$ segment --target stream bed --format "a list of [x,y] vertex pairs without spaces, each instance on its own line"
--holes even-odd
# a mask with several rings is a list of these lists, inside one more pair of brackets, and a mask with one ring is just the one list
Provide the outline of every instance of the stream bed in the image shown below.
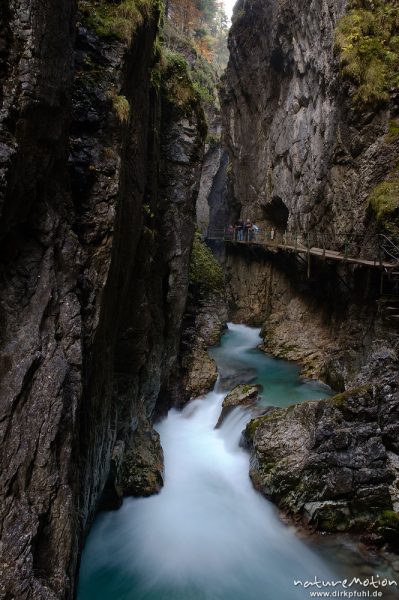
[[[293,527],[283,524],[275,507],[254,490],[248,475],[250,457],[239,445],[241,433],[251,414],[240,408],[234,410],[226,419],[220,429],[215,430],[223,398],[241,377],[262,386],[262,405],[286,406],[295,402],[325,397],[331,392],[319,383],[300,381],[298,366],[269,357],[256,348],[260,341],[259,330],[240,325],[230,324],[220,346],[210,350],[219,367],[220,377],[214,391],[203,397],[192,401],[181,411],[171,410],[166,418],[156,426],[160,434],[165,457],[165,485],[160,494],[149,498],[126,499],[118,511],[98,515],[83,552],[77,600],[297,600],[309,598],[317,587],[306,589],[294,584],[294,580],[313,581],[317,578],[330,581],[384,574],[384,565],[363,556],[348,538],[318,536],[316,540],[301,538]],[[393,598],[384,590],[383,599]]]

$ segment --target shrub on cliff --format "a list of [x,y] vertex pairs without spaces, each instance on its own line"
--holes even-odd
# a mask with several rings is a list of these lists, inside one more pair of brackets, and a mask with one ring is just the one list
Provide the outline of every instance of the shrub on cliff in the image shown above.
[[224,288],[224,280],[222,268],[213,255],[209,248],[201,240],[200,235],[196,234],[194,241],[192,251],[190,267],[190,283],[198,287],[204,292],[222,292]]
[[353,96],[354,103],[360,108],[372,106],[389,100],[391,89],[399,86],[399,7],[397,1],[373,0],[352,0],[349,4],[349,12],[341,18],[338,24],[336,34],[336,47],[339,52],[343,76],[351,80],[356,86]]
[[398,170],[390,173],[385,180],[372,190],[369,195],[369,206],[376,219],[378,224],[388,233],[394,235],[399,235],[399,167]]
[[95,31],[99,36],[108,37],[114,37],[123,41],[130,42],[133,35],[138,26],[142,24],[145,16],[149,16],[153,8],[158,3],[157,0],[123,0],[119,3],[109,2],[106,0],[78,0],[78,6],[86,25]]
[[179,109],[182,113],[187,115],[196,114],[201,135],[205,138],[207,131],[207,125],[201,97],[190,75],[188,63],[183,55],[168,48],[163,48],[159,64],[154,67],[155,70],[159,70],[161,91],[164,99],[169,105]]

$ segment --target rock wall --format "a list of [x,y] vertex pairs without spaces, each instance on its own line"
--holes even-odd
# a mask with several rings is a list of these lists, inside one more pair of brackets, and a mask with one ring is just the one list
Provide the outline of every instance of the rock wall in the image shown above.
[[[151,482],[146,473],[124,468],[136,453],[134,431],[157,447],[150,423],[161,385],[165,385],[178,355],[181,325],[188,287],[188,269],[204,137],[203,114],[197,102],[187,107],[176,106],[164,90],[173,74],[166,74],[161,91],[153,85],[154,47],[160,17],[156,6],[145,12],[130,43],[101,37],[81,24],[75,28],[74,2],[22,1],[1,7],[0,44],[2,63],[0,74],[0,243],[1,301],[0,305],[1,491],[1,551],[0,596],[7,598],[72,598],[78,555],[85,534],[106,487],[104,502],[114,504],[140,481]],[[127,111],[118,111],[118,101]]]
[[[303,374],[326,381],[336,390],[352,389],[335,398],[300,404],[251,421],[245,433],[251,449],[251,476],[257,488],[295,516],[320,529],[331,531],[355,530],[369,533],[371,542],[396,544],[398,531],[398,452],[395,435],[398,426],[397,403],[398,360],[397,351],[397,329],[378,312],[377,301],[381,295],[381,272],[312,258],[308,277],[306,261],[288,253],[252,247],[229,246],[224,266],[230,290],[232,319],[262,325],[265,351],[303,363]],[[391,90],[389,101],[361,108],[353,102],[353,83],[342,77],[334,44],[338,20],[345,12],[348,2],[323,0],[241,0],[237,3],[229,41],[230,61],[225,78],[222,104],[225,136],[231,162],[231,210],[244,219],[249,218],[265,229],[323,234],[335,251],[343,249],[344,235],[351,236],[351,253],[376,249],[376,235],[380,226],[370,199],[374,189],[398,170],[399,138],[392,134],[392,123],[397,123],[398,109],[395,91]],[[385,278],[382,292],[393,292]]]
[[378,109],[355,110],[351,100],[350,85],[341,78],[334,43],[337,21],[345,12],[346,0],[279,1],[241,0],[236,7],[229,43],[230,59],[225,80],[223,103],[224,126],[231,159],[235,201],[240,205],[243,216],[283,228],[339,234],[353,234],[360,245],[376,230],[367,213],[369,192],[396,166],[399,155],[399,139],[387,134],[390,120],[397,117],[398,107],[395,99]]
[[399,469],[397,436],[398,432],[398,354],[391,348],[377,348],[373,352],[367,368],[362,371],[354,382],[351,390],[327,400],[311,402],[273,411],[266,416],[251,421],[246,430],[246,438],[251,448],[250,474],[255,486],[263,493],[297,518],[314,527],[326,531],[356,531],[362,533],[366,542],[381,545],[387,542],[397,551],[398,547],[399,518],[398,485]]
[[262,327],[263,349],[278,357],[299,362],[302,367],[302,375],[322,380],[338,391],[343,390],[369,358],[373,340],[395,340],[395,331],[390,329],[378,313],[377,303],[380,293],[380,273],[351,267],[343,268],[316,260],[311,264],[311,277],[307,278],[307,265],[284,253],[267,252],[260,248],[238,248],[228,247],[225,264],[226,278],[229,286],[230,314],[234,320]]
[[[222,93],[222,111],[226,144],[230,153],[231,212],[252,220],[265,229],[308,231],[324,235],[332,249],[342,250],[346,236],[350,237],[350,251],[354,254],[368,250],[375,256],[378,225],[370,205],[369,194],[397,166],[399,155],[399,138],[388,134],[390,125],[399,116],[395,93],[389,102],[361,110],[352,103],[352,84],[342,78],[334,45],[338,20],[345,12],[348,2],[313,1],[241,0],[236,7],[229,41],[230,58]],[[379,326],[376,301],[380,293],[379,276],[369,270],[335,266],[312,258],[310,282],[303,265],[266,253],[252,261],[247,252],[230,252],[226,263],[232,298],[232,318],[239,320],[246,314],[254,322],[264,325],[265,348],[280,356],[304,362],[306,375],[321,377],[341,389],[367,359],[371,339],[392,335]]]

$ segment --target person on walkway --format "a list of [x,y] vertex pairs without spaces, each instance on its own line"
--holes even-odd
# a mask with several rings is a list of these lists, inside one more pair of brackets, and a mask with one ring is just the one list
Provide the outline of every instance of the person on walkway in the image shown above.
[[238,219],[235,226],[236,236],[236,241],[243,241],[244,227],[244,225],[243,221],[239,219],[239,221]]
[[250,233],[252,229],[252,223],[249,218],[248,220],[247,218],[244,228],[244,240],[247,242],[251,241],[250,240]]
[[254,223],[252,224],[252,228],[250,232],[250,240],[252,241],[256,241],[257,235],[259,231],[259,227]]
[[273,227],[271,230],[270,237],[271,241],[273,241],[275,237],[275,231]]

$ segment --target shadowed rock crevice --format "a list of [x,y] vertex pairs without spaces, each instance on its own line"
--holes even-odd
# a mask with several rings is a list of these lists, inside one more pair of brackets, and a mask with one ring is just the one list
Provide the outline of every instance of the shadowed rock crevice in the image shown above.
[[[187,297],[189,261],[205,132],[202,110],[197,100],[182,108],[166,94],[167,78],[159,89],[153,86],[152,71],[157,61],[156,40],[159,22],[158,7],[146,10],[130,44],[103,37],[82,26],[81,15],[77,32],[71,3],[29,2],[8,5],[2,17],[0,38],[13,46],[0,49],[7,62],[1,72],[3,106],[0,127],[0,191],[1,371],[1,506],[2,546],[0,594],[21,599],[68,599],[73,596],[77,562],[82,543],[106,487],[114,507],[126,493],[148,493],[151,481],[156,492],[162,483],[162,454],[152,427],[152,416],[162,384],[166,386],[179,352],[182,317]],[[145,469],[152,451],[156,475],[138,475],[138,469]]]

